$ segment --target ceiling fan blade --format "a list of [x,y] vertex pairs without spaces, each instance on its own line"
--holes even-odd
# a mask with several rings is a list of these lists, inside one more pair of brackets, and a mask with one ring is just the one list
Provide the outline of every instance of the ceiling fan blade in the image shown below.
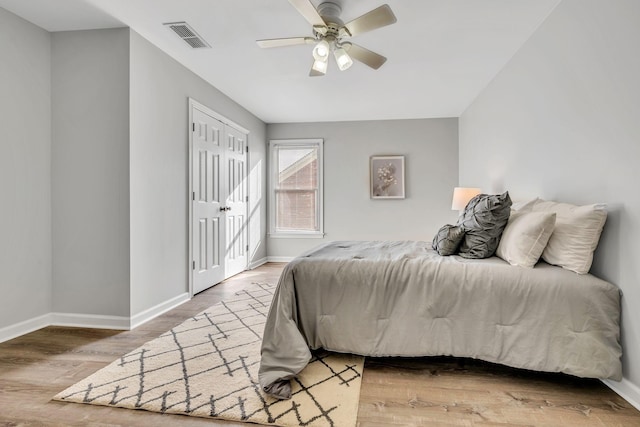
[[397,22],[397,19],[389,6],[385,4],[345,24],[342,28],[346,28],[350,36],[353,36],[377,29]]
[[294,45],[309,44],[313,44],[316,40],[312,37],[295,37],[291,38],[285,38],[269,39],[257,40],[256,42],[260,48],[268,48],[288,46]]
[[350,43],[343,43],[343,47],[351,58],[357,60],[374,69],[378,69],[386,62],[387,58],[369,50],[358,45]]
[[316,9],[310,1],[311,0],[288,0],[306,20],[314,27],[318,26],[319,27],[326,26],[325,22],[319,14]]

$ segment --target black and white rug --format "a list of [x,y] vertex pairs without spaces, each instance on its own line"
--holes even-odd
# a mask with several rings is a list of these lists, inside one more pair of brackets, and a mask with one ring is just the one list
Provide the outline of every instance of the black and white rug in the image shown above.
[[355,426],[364,358],[357,356],[329,353],[315,356],[313,360],[292,383],[293,399],[282,401],[270,398],[262,392],[258,383],[261,338],[275,286],[256,282],[230,299],[215,305],[117,360],[85,379],[56,395],[54,400],[146,410],[150,411],[285,426]]

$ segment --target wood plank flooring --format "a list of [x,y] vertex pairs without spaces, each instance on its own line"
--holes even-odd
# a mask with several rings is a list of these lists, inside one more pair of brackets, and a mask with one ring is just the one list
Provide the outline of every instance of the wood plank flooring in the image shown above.
[[[475,360],[440,357],[436,358],[412,358],[366,359],[358,415],[358,427],[408,426],[640,426],[640,412],[598,381],[580,379],[560,374],[537,373],[509,368]],[[248,426],[243,424],[175,415],[165,415],[141,411],[50,401],[52,396],[111,362],[123,354],[158,336],[191,316],[228,297],[253,282],[276,282],[284,264],[267,264],[256,269],[242,273],[198,295],[190,301],[132,331],[121,331],[58,327],[49,327],[0,344],[0,426]]]

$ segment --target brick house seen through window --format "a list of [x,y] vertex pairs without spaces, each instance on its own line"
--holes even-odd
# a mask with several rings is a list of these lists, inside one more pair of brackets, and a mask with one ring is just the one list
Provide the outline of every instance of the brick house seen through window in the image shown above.
[[321,233],[321,185],[320,181],[321,155],[321,145],[317,143],[309,144],[285,144],[281,143],[272,145],[272,159],[276,167],[272,178],[275,182],[273,187],[275,223],[274,232],[279,233]]
[[294,150],[298,152],[307,152],[292,164],[282,169],[279,166],[279,183],[277,193],[277,229],[282,230],[317,230],[316,206],[317,192],[317,155],[316,150]]

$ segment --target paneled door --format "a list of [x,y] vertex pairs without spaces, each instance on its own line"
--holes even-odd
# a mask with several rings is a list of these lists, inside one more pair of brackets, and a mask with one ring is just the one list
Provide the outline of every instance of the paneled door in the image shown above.
[[224,133],[224,124],[196,108],[192,109],[192,139],[193,143],[192,154],[192,214],[193,294],[198,293],[225,279],[224,256],[225,225],[223,205],[226,174],[222,173],[221,169],[224,165],[224,154],[225,148],[221,139]]
[[226,164],[227,168],[226,215],[226,241],[225,266],[228,277],[245,270],[248,261],[247,252],[248,247],[247,236],[247,207],[246,164],[246,151],[247,143],[245,134],[231,127],[226,127]]
[[192,146],[191,153],[192,209],[191,227],[193,283],[193,294],[200,292],[246,269],[248,260],[247,253],[247,202],[246,155],[247,139],[246,134],[213,117],[203,108],[192,105]]

